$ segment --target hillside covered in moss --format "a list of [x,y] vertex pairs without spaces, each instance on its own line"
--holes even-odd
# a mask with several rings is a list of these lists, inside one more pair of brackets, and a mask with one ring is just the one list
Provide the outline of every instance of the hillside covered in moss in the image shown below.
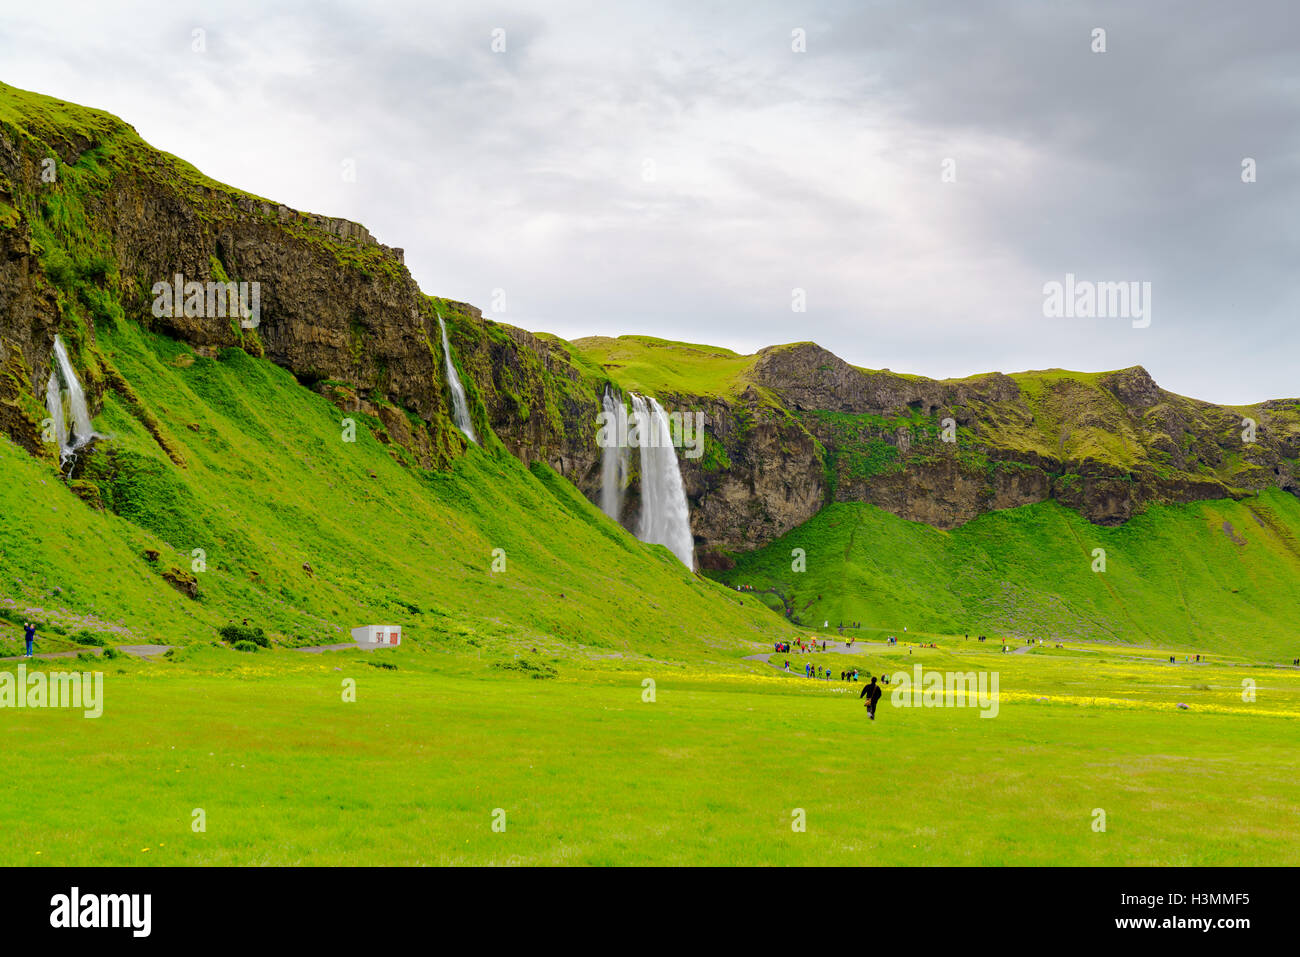
[[847,634],[906,636],[904,629],[1024,644],[1023,640],[1118,642],[1230,653],[1246,650],[1279,662],[1291,660],[1300,649],[1294,612],[1300,605],[1300,500],[1276,489],[1245,501],[1222,500],[1177,506],[1155,505],[1120,527],[1091,525],[1074,511],[1052,501],[989,513],[949,532],[898,518],[871,504],[837,503],[765,548],[743,555],[735,567],[718,575],[726,583],[739,585],[804,627],[855,625]]
[[[0,497],[0,614],[41,613],[68,633],[128,634],[170,644],[210,636],[223,624],[250,618],[290,646],[339,640],[354,623],[390,617],[429,637],[504,638],[640,654],[789,634],[783,616],[891,620],[928,603],[929,576],[946,569],[953,596],[920,617],[932,627],[1011,627],[1018,615],[1045,628],[1142,641],[1154,634],[1132,615],[1142,596],[1044,615],[1067,600],[1054,569],[1074,566],[1069,541],[1173,529],[1170,548],[1140,553],[1133,562],[1173,579],[1207,542],[1199,516],[1224,514],[1232,549],[1211,534],[1212,552],[1228,563],[1268,551],[1255,572],[1290,587],[1300,460],[1300,399],[1279,399],[1237,409],[1165,392],[1144,371],[991,373],[947,381],[852,366],[811,342],[773,346],[752,354],[643,336],[565,340],[487,320],[476,307],[420,291],[397,248],[381,244],[359,223],[302,212],[212,181],[183,161],[151,148],[120,118],[0,84],[0,451],[7,479]],[[733,582],[758,578],[791,598],[772,615],[758,600],[686,571],[662,549],[637,542],[638,459],[631,456],[623,528],[598,511],[602,474],[596,419],[606,390],[654,395],[668,410],[705,416],[702,455],[679,457],[700,567]],[[49,439],[44,398],[56,334],[64,342],[102,437],[68,463]],[[794,536],[830,540],[848,506],[864,530],[883,528],[867,578],[857,577],[851,541],[819,591],[778,575]],[[205,308],[158,311],[156,287],[177,277],[196,283],[257,283],[261,291],[257,321]],[[1055,535],[1019,540],[1020,565],[982,542],[983,530],[1047,520]],[[440,325],[445,324],[479,445],[453,424]],[[1200,594],[1230,610],[1261,593],[1206,575]],[[920,556],[930,564],[890,594],[878,582]],[[1181,641],[1212,616],[1187,598]],[[990,610],[988,595],[1011,589],[1014,601]]]

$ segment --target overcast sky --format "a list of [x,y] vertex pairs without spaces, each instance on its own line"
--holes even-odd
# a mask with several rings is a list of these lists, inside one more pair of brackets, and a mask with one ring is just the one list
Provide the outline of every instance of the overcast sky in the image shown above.
[[[649,0],[640,3],[346,2],[41,2],[0,13],[0,80],[118,113],[155,146],[183,157],[214,178],[301,209],[360,220],[381,242],[405,248],[407,265],[426,292],[476,303],[491,318],[568,337],[641,333],[753,351],[767,344],[813,339],[856,365],[942,377],[1052,367],[1098,370],[1144,364],[1166,389],[1233,404],[1300,394],[1300,13],[1295,2],[900,2],[788,3]],[[1151,282],[1150,325],[1140,329],[1128,318],[1045,317],[1043,286],[1070,273],[1082,281]],[[1244,159],[1255,161],[1257,182],[1243,183]],[[804,290],[806,312],[792,310],[794,289]],[[1094,29],[1105,29],[1105,52],[1094,52]]]

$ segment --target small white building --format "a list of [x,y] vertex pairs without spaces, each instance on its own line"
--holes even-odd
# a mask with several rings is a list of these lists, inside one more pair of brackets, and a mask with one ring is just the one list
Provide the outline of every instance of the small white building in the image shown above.
[[371,649],[381,647],[391,647],[400,645],[401,639],[401,627],[393,625],[369,625],[355,628],[351,632],[352,637],[361,648]]

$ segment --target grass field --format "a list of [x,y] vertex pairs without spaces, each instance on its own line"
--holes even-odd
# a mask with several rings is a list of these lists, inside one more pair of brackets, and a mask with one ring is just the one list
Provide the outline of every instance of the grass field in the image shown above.
[[[929,668],[999,672],[999,711],[991,720],[972,708],[895,708],[884,698],[877,722],[867,722],[854,685],[808,680],[734,658],[709,664],[551,657],[556,676],[543,681],[477,660],[472,649],[242,655],[203,644],[169,661],[106,663],[104,716],[96,720],[54,709],[6,712],[6,766],[0,822],[8,834],[0,864],[1024,864],[1300,864],[1300,783],[1293,766],[1300,735],[1300,672],[1221,660],[1212,665],[1169,665],[1160,651],[1084,646],[1014,655],[941,637],[938,650],[870,645],[865,655],[814,654],[836,672],[856,662],[874,672]],[[356,702],[343,702],[344,679],[356,680]],[[1256,701],[1242,701],[1242,681],[1256,681]],[[655,702],[643,702],[643,679],[655,679]],[[202,808],[207,830],[192,830],[193,811]],[[796,808],[806,814],[806,831],[792,830]],[[1093,831],[1096,808],[1105,812],[1106,831]],[[504,811],[505,831],[492,830],[496,809]]]

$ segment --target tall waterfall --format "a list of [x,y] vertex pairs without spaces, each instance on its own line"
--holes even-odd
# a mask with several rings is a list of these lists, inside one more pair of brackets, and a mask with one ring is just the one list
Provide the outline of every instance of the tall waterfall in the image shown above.
[[627,425],[626,407],[620,398],[616,398],[611,389],[607,388],[602,399],[603,410],[606,415],[601,452],[602,481],[601,490],[601,508],[604,513],[617,522],[621,517],[628,466],[629,451],[626,443]]
[[61,462],[65,463],[96,437],[82,387],[76,375],[60,337],[56,335],[53,348],[53,363],[46,390],[46,407],[53,424],[55,438],[59,445]]
[[478,444],[468,411],[465,391],[453,363],[445,324],[440,312],[438,317],[441,333],[446,369],[446,375],[453,399],[453,411],[455,424],[471,441]]
[[641,492],[641,516],[637,537],[645,542],[665,545],[690,569],[694,569],[694,551],[688,504],[667,417],[659,403],[652,397],[641,397],[633,392],[632,399],[640,448]]

